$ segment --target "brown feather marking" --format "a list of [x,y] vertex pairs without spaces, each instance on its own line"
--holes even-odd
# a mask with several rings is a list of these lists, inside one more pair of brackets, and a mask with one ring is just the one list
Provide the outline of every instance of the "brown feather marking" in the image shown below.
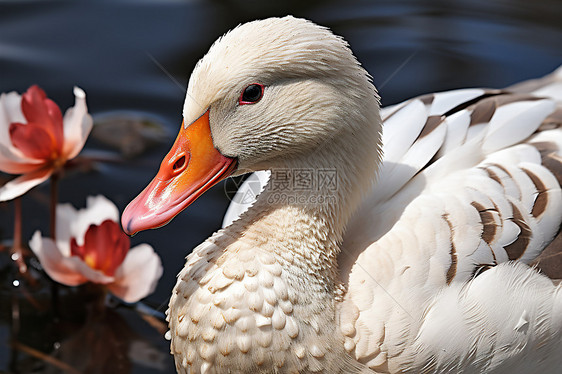
[[558,182],[558,184],[562,186],[562,157],[555,153],[551,153],[542,157],[542,165],[545,167],[554,175]]
[[502,94],[484,97],[479,101],[473,104],[471,108],[473,111],[471,115],[471,120],[469,126],[485,123],[489,122],[499,107],[505,105],[515,102],[524,101],[533,101],[542,99],[534,96],[521,94],[513,94],[506,93]]
[[558,182],[558,184],[562,186],[562,157],[558,154],[561,150],[555,142],[542,141],[540,142],[531,142],[530,144],[536,148],[539,152],[541,156],[542,161],[542,165],[545,167],[554,175]]
[[[446,117],[444,115],[440,116],[436,115],[432,115],[427,118],[426,122],[423,127],[422,130],[416,139],[415,142],[419,141],[422,138],[428,135],[440,125],[444,121]],[[420,168],[416,174],[416,176],[423,172],[426,168],[434,163],[438,158],[436,153],[424,166]]]
[[540,217],[544,212],[548,203],[548,195],[546,187],[538,176],[529,170],[524,168],[520,169],[525,172],[529,177],[535,186],[538,193],[532,208],[531,214],[536,218]]
[[[555,238],[540,254],[530,265],[535,266],[545,275],[552,279],[562,279],[562,232],[559,232]],[[560,150],[554,142],[534,142],[530,144],[539,150],[542,160],[542,165],[548,169],[556,178],[559,185],[562,185],[562,158],[557,154]],[[562,117],[562,110],[557,110],[558,114]]]
[[428,135],[434,130],[444,121],[445,117],[443,116],[439,116],[431,115],[433,116],[428,116],[426,122],[416,140],[417,141]]
[[458,260],[457,257],[456,250],[453,239],[453,227],[451,223],[448,218],[448,214],[444,214],[442,217],[447,223],[449,227],[450,231],[450,240],[451,246],[450,250],[451,262],[450,266],[446,274],[446,282],[449,286],[455,276],[457,271],[457,264]]
[[[495,167],[498,169],[504,172],[507,176],[513,180],[514,179],[510,172],[504,167],[502,165],[494,163],[493,163],[489,165]],[[519,193],[518,199],[520,200],[521,198],[521,192],[518,188],[517,190]],[[504,187],[505,187],[501,182],[499,183]]]
[[423,103],[426,105],[431,105],[433,102],[435,98],[435,95],[433,94],[424,94],[426,95],[422,95],[417,98],[418,99]]
[[549,128],[550,129],[557,128],[561,126],[562,126],[562,108],[557,108],[557,109],[545,118],[542,123],[540,129],[544,126]]
[[556,153],[560,150],[559,149],[556,143],[547,141],[541,141],[537,142],[536,141],[528,143],[530,144],[538,150],[542,158],[546,157],[544,156],[549,156],[550,153]]
[[493,214],[491,209],[487,209],[480,204],[476,202],[472,202],[471,204],[479,213],[481,221],[483,227],[481,236],[484,241],[490,246],[496,234],[496,222]]
[[502,181],[501,183],[501,178],[493,171],[489,168],[485,168],[484,170],[486,171],[489,177],[498,183],[503,186]]
[[473,270],[471,276],[471,278],[475,278],[479,275],[490,269],[496,265],[493,264],[478,264]]
[[469,127],[477,124],[489,122],[496,110],[496,102],[492,96],[491,98],[487,98],[481,101],[475,105],[472,112]]
[[501,165],[496,163],[493,163],[489,165],[495,167],[499,169],[509,176],[512,180],[513,178],[513,177],[506,168]]
[[535,266],[545,275],[552,279],[562,279],[562,233],[559,233],[555,239],[544,249],[538,257],[534,259],[530,265]]
[[499,95],[502,95],[506,93],[505,91],[497,90],[485,90],[484,94],[462,103],[444,113],[443,116],[449,116],[460,111],[468,108],[474,105],[487,98]]
[[524,219],[519,209],[511,202],[512,212],[512,221],[519,227],[521,231],[519,235],[516,240],[512,243],[504,247],[510,260],[515,260],[519,259],[523,255],[527,248],[530,242],[532,236],[532,232],[527,224]]
[[501,106],[516,102],[525,101],[535,101],[545,99],[543,98],[526,94],[510,94],[506,95],[503,95],[495,97],[497,104],[498,107]]

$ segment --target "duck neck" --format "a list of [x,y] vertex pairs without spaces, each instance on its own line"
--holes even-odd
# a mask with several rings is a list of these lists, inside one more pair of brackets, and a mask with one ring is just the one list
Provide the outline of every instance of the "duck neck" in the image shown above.
[[360,202],[364,193],[372,184],[378,159],[377,154],[373,155],[373,146],[359,147],[360,151],[349,153],[334,162],[334,148],[345,150],[345,139],[338,141],[332,140],[329,147],[321,148],[306,158],[286,161],[283,167],[272,168],[270,179],[254,205],[241,218],[238,222],[244,238],[254,243],[261,243],[260,249],[272,252],[277,256],[284,258],[293,266],[300,267],[307,272],[313,269],[316,278],[331,290],[336,290],[339,284],[337,258],[346,224]]
[[[339,194],[327,187],[319,190],[315,188],[318,178],[333,178],[333,170],[287,168],[271,170],[271,178],[250,213],[253,224],[248,227],[247,238],[253,234],[269,236],[268,244],[260,248],[276,253],[275,256],[284,258],[286,262],[303,269],[314,269],[316,275],[324,283],[334,283],[337,266],[336,260],[343,231],[343,222],[337,218],[333,212],[340,210],[341,203]],[[328,183],[333,183],[337,185],[337,181],[332,180]]]

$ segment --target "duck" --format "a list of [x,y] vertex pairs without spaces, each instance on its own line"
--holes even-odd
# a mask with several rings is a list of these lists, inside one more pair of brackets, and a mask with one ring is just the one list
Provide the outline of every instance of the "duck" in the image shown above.
[[249,207],[229,209],[227,224],[190,252],[173,288],[167,313],[170,347],[179,373],[558,373],[562,364],[562,286],[534,263],[559,233],[562,215],[562,68],[536,83],[507,89],[463,89],[424,95],[381,110],[377,90],[345,40],[311,21],[290,16],[243,23],[219,38],[196,65],[189,80],[179,134],[152,182],[123,210],[122,227],[129,234],[165,225],[208,189],[229,176],[268,171],[261,192]]

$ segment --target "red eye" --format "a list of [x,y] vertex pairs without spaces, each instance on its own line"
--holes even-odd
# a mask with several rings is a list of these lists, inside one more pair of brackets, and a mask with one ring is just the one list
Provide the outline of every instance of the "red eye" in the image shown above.
[[263,97],[264,89],[264,85],[256,83],[247,86],[243,91],[239,99],[239,105],[252,104],[257,103]]

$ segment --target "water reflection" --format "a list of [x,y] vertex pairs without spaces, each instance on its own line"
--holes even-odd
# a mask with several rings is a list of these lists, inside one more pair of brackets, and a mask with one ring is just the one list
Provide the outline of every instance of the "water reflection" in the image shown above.
[[60,322],[57,327],[62,330],[68,329],[72,331],[59,343],[55,343],[49,357],[53,358],[58,365],[48,365],[44,373],[59,373],[60,369],[76,373],[130,373],[134,362],[135,363],[159,372],[166,372],[166,365],[167,355],[153,346],[151,342],[138,336],[131,328],[121,314],[109,309],[104,311],[90,314],[85,323],[78,327],[74,326],[62,326]]
[[[148,0],[141,2],[10,1],[0,3],[0,92],[15,90],[22,92],[32,84],[40,84],[62,108],[73,104],[68,92],[75,84],[86,89],[90,111],[98,118],[100,136],[89,139],[85,149],[117,162],[95,162],[81,165],[83,173],[70,173],[61,184],[60,200],[80,207],[86,195],[104,194],[123,208],[154,175],[180,124],[184,92],[174,81],[185,84],[194,65],[217,37],[240,22],[268,16],[290,14],[310,18],[329,27],[346,38],[379,87],[385,104],[391,104],[421,93],[461,87],[478,86],[503,87],[520,80],[545,75],[561,63],[562,3],[558,0],[526,1],[522,0],[398,1],[312,1],[264,2],[255,0],[171,1]],[[173,372],[166,340],[135,312],[120,307],[97,321],[56,321],[52,309],[37,309],[22,290],[41,300],[38,304],[50,306],[50,284],[38,275],[39,288],[33,288],[20,279],[18,287],[14,287],[15,276],[4,251],[0,253],[0,372],[55,372],[63,370],[28,352],[7,348],[17,326],[18,342],[80,371],[97,370],[111,357],[115,365],[104,372],[159,373],[159,368],[145,366],[133,352],[155,349],[164,358],[164,367]],[[131,243],[149,242],[158,250],[164,262],[164,275],[154,295],[147,299],[154,306],[165,305],[186,253],[219,227],[228,202],[220,185],[207,193],[165,228],[139,234]],[[48,186],[41,186],[24,200],[24,238],[30,238],[34,230],[47,230]],[[163,131],[138,127],[119,127],[122,121],[107,122],[107,111],[132,111],[139,117],[163,125]],[[12,228],[12,205],[0,204],[0,239],[9,239]],[[117,130],[132,136],[131,128],[139,133],[124,144]],[[114,346],[118,356],[102,350]],[[133,159],[120,159],[120,151]],[[60,312],[71,306],[61,303]],[[71,309],[83,318],[88,314]],[[149,142],[137,148],[143,138]]]
[[36,271],[30,274],[38,281],[31,285],[27,280],[17,280],[18,289],[7,290],[4,286],[0,292],[0,301],[5,313],[9,308],[10,314],[6,321],[11,326],[4,342],[12,348],[9,358],[6,354],[6,369],[14,373],[90,373],[171,372],[173,368],[168,352],[167,345],[162,337],[166,327],[162,321],[127,308],[114,309],[109,305],[102,288],[91,285],[82,286],[74,289],[46,284],[44,279]]

